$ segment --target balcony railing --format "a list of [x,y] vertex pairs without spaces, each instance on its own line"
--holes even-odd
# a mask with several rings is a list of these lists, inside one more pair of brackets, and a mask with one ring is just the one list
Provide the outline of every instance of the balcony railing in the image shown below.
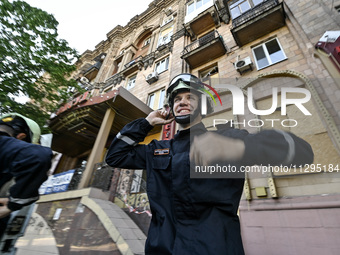
[[253,8],[245,12],[241,15],[240,16],[233,19],[232,22],[234,28],[241,25],[242,24],[247,22],[248,21],[253,19],[259,15],[269,10],[278,5],[279,5],[279,1],[277,0],[266,0],[261,3],[257,5]]
[[124,79],[125,79],[123,75],[122,76],[122,72],[118,72],[120,73],[116,73],[110,77],[106,80],[104,86],[103,84],[103,88],[104,90],[107,86],[108,87],[113,84],[113,85],[117,85],[118,84]]
[[215,31],[210,32],[206,35],[197,40],[190,44],[185,47],[181,54],[182,56],[195,50],[201,47],[208,45],[208,44],[213,42],[217,40],[215,39],[221,39],[224,46],[227,52],[226,46],[225,46],[222,38],[219,34],[217,30],[213,30]]
[[125,68],[129,68],[136,64],[137,64],[137,63],[142,61],[142,56],[140,56],[132,60],[128,63],[124,65]]

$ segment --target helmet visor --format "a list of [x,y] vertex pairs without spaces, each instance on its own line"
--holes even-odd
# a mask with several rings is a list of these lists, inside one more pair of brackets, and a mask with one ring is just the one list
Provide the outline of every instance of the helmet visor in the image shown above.
[[190,74],[180,74],[172,79],[167,90],[167,95],[170,95],[174,89],[179,83],[181,81],[190,86],[197,89],[199,88],[203,88],[204,86],[202,82],[196,77]]

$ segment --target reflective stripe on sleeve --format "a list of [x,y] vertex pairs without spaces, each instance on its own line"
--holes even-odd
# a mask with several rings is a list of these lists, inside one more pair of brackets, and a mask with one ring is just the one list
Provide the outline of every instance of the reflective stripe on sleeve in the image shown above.
[[133,140],[130,138],[126,136],[120,134],[122,133],[119,132],[116,137],[117,137],[117,139],[123,140],[125,142],[130,145],[135,146],[138,144],[138,143]]
[[274,130],[276,131],[284,136],[284,137],[288,144],[288,150],[286,159],[281,163],[285,165],[292,163],[290,162],[292,162],[295,155],[295,143],[292,137],[287,133],[283,131],[279,130]]
[[36,201],[40,198],[38,197],[39,196],[35,197],[23,199],[10,197],[9,200],[10,202],[22,205],[28,204],[32,202]]

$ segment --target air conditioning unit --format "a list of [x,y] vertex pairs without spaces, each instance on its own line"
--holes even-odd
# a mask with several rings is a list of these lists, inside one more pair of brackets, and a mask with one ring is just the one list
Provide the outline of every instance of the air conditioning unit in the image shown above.
[[85,85],[86,85],[90,82],[89,81],[86,77],[81,77],[80,80],[81,83]]
[[246,57],[246,58],[236,61],[234,64],[235,69],[241,74],[246,71],[251,70],[252,70],[252,64],[253,64],[250,57]]
[[150,84],[158,80],[158,74],[157,72],[153,72],[149,74],[148,74],[146,78],[146,81]]

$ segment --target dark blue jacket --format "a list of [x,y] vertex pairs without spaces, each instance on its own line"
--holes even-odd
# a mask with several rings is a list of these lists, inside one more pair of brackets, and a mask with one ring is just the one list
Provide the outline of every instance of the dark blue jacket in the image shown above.
[[[240,231],[240,226],[237,212],[244,184],[243,174],[239,178],[217,179],[190,179],[190,164],[189,159],[190,137],[202,134],[207,131],[201,122],[190,129],[178,132],[173,140],[154,141],[147,145],[136,145],[143,140],[153,127],[144,119],[138,119],[125,126],[116,137],[110,146],[106,159],[107,164],[116,167],[130,169],[147,169],[147,192],[152,213],[152,218],[145,249],[145,253],[149,255],[213,255],[244,254]],[[313,154],[309,144],[291,134],[268,130],[251,136],[246,130],[230,129],[218,132],[223,135],[244,140],[246,147],[244,158],[241,162],[248,165],[261,163],[266,164],[280,164],[287,160],[287,154],[292,161],[287,163],[310,163],[313,159]],[[231,162],[230,164],[240,167],[239,163]]]
[[47,172],[51,166],[52,152],[50,148],[44,147],[26,142],[7,136],[0,136],[0,189],[7,182],[13,178],[15,179],[15,184],[10,189],[10,194],[8,208],[13,211],[21,209],[24,206],[32,203],[39,199],[39,195],[38,190],[40,186],[47,178]]

